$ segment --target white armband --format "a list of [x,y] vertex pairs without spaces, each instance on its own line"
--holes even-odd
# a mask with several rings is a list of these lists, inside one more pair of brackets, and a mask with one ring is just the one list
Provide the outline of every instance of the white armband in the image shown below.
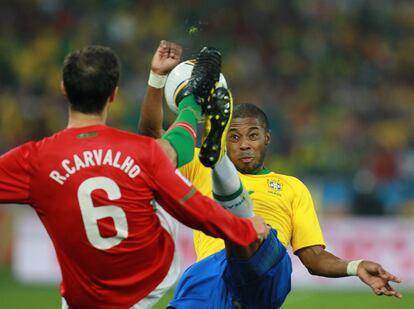
[[347,269],[347,275],[350,276],[355,276],[357,275],[357,271],[358,267],[363,260],[362,259],[360,260],[355,260],[348,262]]
[[148,81],[148,85],[154,88],[160,89],[164,87],[166,82],[167,76],[168,75],[160,75],[156,73],[154,73],[151,69]]

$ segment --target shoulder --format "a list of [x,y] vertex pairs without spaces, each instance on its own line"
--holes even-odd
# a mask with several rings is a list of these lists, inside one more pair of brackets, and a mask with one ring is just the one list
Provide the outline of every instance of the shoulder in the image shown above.
[[0,154],[0,156],[17,156],[21,158],[26,158],[30,156],[35,152],[37,148],[38,142],[32,141],[30,141],[15,147],[3,154]]
[[130,139],[142,142],[143,143],[151,144],[155,144],[155,142],[156,140],[152,137],[142,135],[135,133],[114,128],[109,128],[112,134],[116,135],[121,136],[125,139]]

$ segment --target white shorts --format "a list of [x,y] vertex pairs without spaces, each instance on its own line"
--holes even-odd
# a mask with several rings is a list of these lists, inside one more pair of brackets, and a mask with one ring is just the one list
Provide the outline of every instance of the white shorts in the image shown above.
[[[140,301],[136,304],[131,307],[131,309],[149,309],[153,307],[164,295],[177,281],[179,277],[181,269],[180,268],[180,258],[178,253],[177,246],[175,245],[174,257],[170,267],[169,271],[164,279],[153,291]],[[175,244],[176,244],[179,224],[177,220],[170,215],[157,203],[155,203],[156,208],[156,212],[164,229],[171,235],[173,239]],[[64,298],[62,298],[62,309],[69,309],[69,308]]]

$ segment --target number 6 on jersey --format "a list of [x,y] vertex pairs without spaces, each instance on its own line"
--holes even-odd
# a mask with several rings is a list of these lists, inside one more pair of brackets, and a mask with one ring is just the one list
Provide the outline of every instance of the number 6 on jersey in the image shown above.
[[[95,177],[86,180],[79,186],[78,193],[78,199],[82,217],[86,232],[87,237],[90,243],[95,247],[102,250],[109,249],[119,244],[124,239],[128,238],[128,226],[125,213],[121,207],[109,205],[94,207],[92,197],[92,191],[100,189],[106,192],[109,200],[116,200],[122,197],[119,187],[112,179],[105,177]],[[97,222],[97,220],[108,217],[112,217],[115,229],[117,233],[115,236],[105,238],[100,235],[99,228]]]

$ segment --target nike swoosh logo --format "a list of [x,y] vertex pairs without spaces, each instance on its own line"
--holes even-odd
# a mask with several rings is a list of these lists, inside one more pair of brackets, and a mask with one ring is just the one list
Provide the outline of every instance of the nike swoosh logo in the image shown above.
[[253,191],[248,191],[248,194],[251,195],[256,191],[251,190]]

